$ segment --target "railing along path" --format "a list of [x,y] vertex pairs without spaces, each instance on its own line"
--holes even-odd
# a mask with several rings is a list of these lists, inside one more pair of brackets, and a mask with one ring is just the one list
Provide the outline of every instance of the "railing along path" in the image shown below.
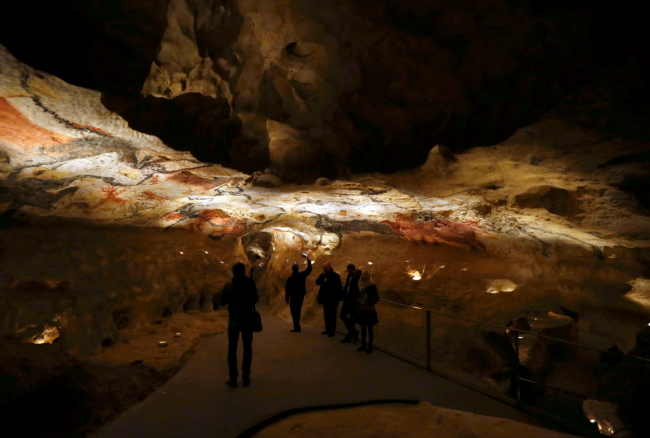
[[[426,360],[425,364],[415,359],[384,345],[376,345],[377,349],[406,361],[414,365],[474,389],[499,400],[511,404],[515,404],[521,408],[546,417],[587,436],[603,436],[589,427],[589,424],[578,424],[522,401],[522,382],[542,386],[568,394],[574,397],[587,399],[592,396],[581,394],[577,394],[569,390],[545,383],[522,377],[520,373],[520,347],[519,339],[524,336],[533,336],[540,339],[583,349],[595,351],[610,357],[616,356],[636,361],[646,366],[650,365],[650,359],[628,355],[613,351],[609,351],[546,335],[535,333],[529,331],[471,319],[440,312],[425,308],[396,302],[384,299],[379,301],[391,305],[426,312],[426,338],[425,342]],[[514,338],[514,349],[516,360],[516,369],[514,399],[476,384],[468,379],[463,378],[445,371],[438,367],[432,366],[432,315],[435,315],[477,325],[481,327],[488,327],[503,330],[504,337],[508,330],[517,334]]]

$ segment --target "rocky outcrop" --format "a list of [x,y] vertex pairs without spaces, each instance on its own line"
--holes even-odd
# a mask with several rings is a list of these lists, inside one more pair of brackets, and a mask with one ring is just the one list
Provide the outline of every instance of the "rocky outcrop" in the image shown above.
[[564,189],[550,186],[538,186],[530,189],[524,193],[520,194],[515,197],[514,202],[518,207],[527,208],[543,208],[554,214],[571,217],[579,213],[580,209],[579,204],[574,194]]
[[491,417],[434,406],[426,402],[421,402],[415,407],[394,405],[378,406],[370,406],[297,414],[269,426],[255,434],[256,438],[283,436],[294,438],[313,438],[326,435],[336,435],[342,438],[351,438],[361,436],[407,436],[415,438],[434,436],[445,438],[459,438],[480,436],[486,438],[527,436],[526,437],[568,438],[572,436],[510,420]]
[[[536,119],[578,85],[583,73],[597,71],[611,50],[609,41],[635,40],[620,29],[606,24],[617,8],[608,2],[582,8],[532,1],[510,2],[417,1],[402,5],[394,1],[341,0],[334,2],[161,0],[143,5],[133,0],[89,1],[72,0],[69,7],[58,5],[42,13],[51,19],[30,26],[30,39],[3,37],[3,42],[21,58],[63,78],[102,91],[105,105],[125,117],[134,128],[158,136],[176,150],[190,150],[200,160],[221,163],[249,173],[268,169],[285,181],[310,182],[319,177],[337,178],[352,172],[411,168],[423,164],[431,147],[440,141],[455,151],[504,140],[518,128]],[[81,27],[61,29],[56,18],[80,17]],[[84,56],[68,58],[66,67],[59,62],[71,46]],[[47,57],[39,51],[45,39]],[[34,47],[27,41],[41,41]]]

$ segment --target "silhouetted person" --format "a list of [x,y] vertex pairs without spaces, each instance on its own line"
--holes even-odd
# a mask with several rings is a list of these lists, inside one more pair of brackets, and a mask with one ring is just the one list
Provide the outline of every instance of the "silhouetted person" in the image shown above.
[[[366,269],[362,274],[358,283],[359,293],[357,304],[358,308],[357,313],[357,322],[361,328],[362,345],[356,351],[366,351],[367,354],[372,353],[373,349],[374,331],[373,326],[378,323],[378,318],[375,304],[379,301],[379,297],[377,287],[373,281],[369,272]],[[366,344],[366,331],[368,335],[368,341]]]
[[341,280],[339,274],[334,271],[328,262],[323,265],[323,272],[316,281],[316,284],[320,286],[317,301],[323,305],[325,329],[321,334],[326,334],[331,337],[335,336],[337,311],[338,304],[342,297],[342,289]]
[[348,273],[343,291],[343,302],[340,317],[347,329],[347,333],[341,343],[349,343],[358,339],[359,332],[355,328],[355,319],[357,311],[357,302],[359,293],[358,284],[361,275],[361,271],[357,269],[352,263],[347,266],[347,273]]
[[251,322],[251,317],[254,309],[254,305],[259,299],[255,282],[251,279],[245,276],[245,267],[243,263],[236,263],[232,268],[233,277],[231,282],[225,285],[222,293],[221,302],[223,306],[228,305],[229,318],[228,331],[228,353],[229,379],[226,383],[233,388],[237,386],[238,371],[237,366],[237,349],[240,332],[242,337],[243,347],[242,380],[244,386],[249,386],[252,358],[252,350],[253,330]]
[[522,336],[522,331],[530,332],[532,329],[526,317],[518,317],[508,323],[506,327],[511,327],[516,330],[506,329],[506,335],[512,344],[514,345],[516,338]]
[[285,301],[289,304],[294,327],[291,332],[301,332],[300,319],[302,306],[306,292],[305,281],[312,271],[312,265],[311,261],[307,255],[303,253],[303,257],[306,257],[308,265],[305,271],[299,272],[299,265],[296,263],[292,265],[292,275],[287,279],[285,287]]

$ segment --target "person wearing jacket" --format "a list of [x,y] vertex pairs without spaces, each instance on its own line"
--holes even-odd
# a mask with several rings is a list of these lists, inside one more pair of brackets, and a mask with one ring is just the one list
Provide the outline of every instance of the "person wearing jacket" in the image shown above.
[[323,264],[323,271],[316,281],[316,284],[320,286],[317,300],[319,304],[323,305],[325,329],[321,334],[326,334],[330,337],[335,336],[337,313],[338,304],[342,298],[342,288],[340,275],[334,271],[329,263]]
[[359,294],[358,283],[361,276],[361,271],[357,269],[352,263],[347,266],[347,273],[348,273],[343,291],[343,302],[340,315],[341,320],[343,321],[347,329],[347,333],[341,343],[346,343],[355,342],[358,338],[359,333],[355,328],[355,322],[357,306],[358,294]]
[[255,281],[245,276],[246,270],[244,264],[240,262],[235,264],[232,268],[233,277],[231,282],[225,285],[221,297],[221,306],[228,305],[229,318],[228,327],[228,353],[229,379],[225,382],[233,388],[237,387],[238,370],[237,365],[237,350],[240,333],[242,338],[243,348],[242,379],[243,386],[249,386],[251,382],[250,378],[252,358],[252,350],[253,330],[251,318],[254,310],[254,305],[259,299]]
[[285,301],[289,304],[294,327],[290,332],[301,332],[300,320],[301,310],[306,293],[306,289],[305,285],[306,279],[312,271],[312,262],[306,254],[302,254],[307,258],[307,269],[299,273],[299,265],[296,263],[292,265],[292,275],[287,279],[285,287]]
[[[357,303],[357,322],[361,328],[362,345],[356,351],[366,351],[369,355],[373,350],[373,345],[374,333],[373,326],[378,323],[378,318],[375,304],[379,301],[379,297],[377,287],[367,269],[362,274],[358,284],[359,288],[359,295]],[[368,333],[368,341],[366,344],[366,333]]]

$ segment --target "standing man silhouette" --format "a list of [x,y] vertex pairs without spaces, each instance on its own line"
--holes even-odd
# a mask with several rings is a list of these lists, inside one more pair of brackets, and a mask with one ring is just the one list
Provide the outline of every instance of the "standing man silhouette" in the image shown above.
[[249,386],[251,382],[250,378],[252,358],[252,343],[253,337],[252,316],[254,305],[259,299],[255,282],[251,279],[245,276],[245,265],[240,262],[232,266],[233,280],[224,286],[221,298],[222,306],[228,305],[229,318],[228,329],[228,352],[229,380],[225,382],[232,388],[237,387],[238,370],[237,365],[237,349],[240,333],[242,338],[243,348],[243,355],[242,372],[243,386]]
[[343,291],[343,302],[340,317],[347,329],[347,333],[341,343],[349,343],[358,339],[359,332],[355,328],[355,323],[357,304],[359,293],[358,283],[361,276],[361,271],[357,269],[354,264],[349,264],[346,269],[348,273]]
[[323,264],[323,271],[316,281],[316,284],[320,286],[317,301],[323,306],[325,329],[321,334],[326,334],[330,337],[335,336],[338,303],[342,300],[342,288],[340,275],[334,271],[329,263]]
[[305,281],[312,271],[312,263],[307,254],[303,253],[303,257],[307,259],[307,269],[299,273],[299,266],[296,262],[292,266],[292,275],[287,279],[285,287],[285,301],[289,304],[294,327],[290,332],[301,332],[300,320],[302,304],[306,293]]

